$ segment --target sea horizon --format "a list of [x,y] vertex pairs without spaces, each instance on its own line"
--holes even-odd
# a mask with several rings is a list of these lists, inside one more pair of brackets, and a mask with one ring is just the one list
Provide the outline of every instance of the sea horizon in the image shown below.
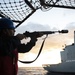
[[42,67],[19,67],[18,71],[18,75],[46,75],[47,71]]

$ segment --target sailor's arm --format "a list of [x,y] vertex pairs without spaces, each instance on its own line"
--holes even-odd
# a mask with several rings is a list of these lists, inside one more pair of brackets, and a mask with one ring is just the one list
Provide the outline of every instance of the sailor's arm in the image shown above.
[[[34,46],[35,46],[37,39],[37,37],[33,36],[35,37],[31,37],[31,40],[26,44],[22,44],[20,43],[17,48],[18,48],[18,52],[21,53],[29,52],[32,48]],[[25,38],[27,38],[25,35],[21,34],[17,34],[16,36],[20,41]]]

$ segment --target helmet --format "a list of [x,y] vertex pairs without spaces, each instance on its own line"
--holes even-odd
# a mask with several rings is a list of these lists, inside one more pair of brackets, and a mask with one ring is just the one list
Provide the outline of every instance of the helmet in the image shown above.
[[15,29],[13,22],[13,21],[7,18],[1,18],[0,21],[0,29]]

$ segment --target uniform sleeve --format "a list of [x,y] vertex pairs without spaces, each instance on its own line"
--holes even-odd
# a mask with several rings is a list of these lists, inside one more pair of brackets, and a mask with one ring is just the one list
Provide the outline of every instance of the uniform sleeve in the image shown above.
[[1,51],[0,49],[0,55],[10,55],[12,51],[16,49],[18,46],[19,45],[21,44],[20,40],[18,38],[14,36],[10,37],[5,37],[7,38],[3,37],[5,38],[0,38],[0,47]]
[[21,41],[15,36],[11,38],[11,42],[12,42],[14,48],[17,48],[21,43]]
[[31,39],[31,41],[26,44],[20,44],[18,47],[18,52],[20,53],[24,53],[28,52],[33,48],[31,47],[35,46],[37,39]]

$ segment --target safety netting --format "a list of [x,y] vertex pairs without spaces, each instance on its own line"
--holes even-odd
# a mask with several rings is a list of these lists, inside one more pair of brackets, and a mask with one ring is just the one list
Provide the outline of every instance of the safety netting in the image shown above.
[[[26,4],[24,0],[0,0],[0,17],[6,17],[6,18],[10,18],[15,23],[15,25],[19,25],[23,22],[30,16],[35,12],[35,9],[33,7],[31,7],[30,3],[27,1],[27,3]],[[28,3],[28,4],[27,4]]]
[[47,0],[43,1],[45,0],[40,0],[41,2],[41,4],[45,10],[46,9],[55,7],[64,8],[71,9],[75,9],[75,0]]
[[10,18],[15,24],[17,28],[20,24],[21,26],[21,22],[22,23],[33,14],[36,10],[41,9],[41,10],[45,10],[45,11],[50,9],[54,7],[64,8],[75,9],[75,0],[0,0],[0,18],[3,17]]

